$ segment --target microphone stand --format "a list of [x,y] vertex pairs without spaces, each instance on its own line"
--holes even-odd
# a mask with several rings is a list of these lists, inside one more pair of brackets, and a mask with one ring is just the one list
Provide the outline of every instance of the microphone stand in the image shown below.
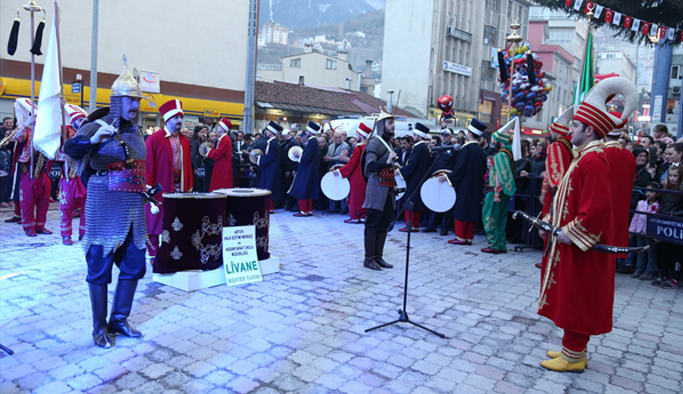
[[[406,258],[403,297],[403,308],[398,310],[399,317],[396,320],[373,327],[365,330],[367,332],[385,327],[398,323],[408,323],[429,332],[442,338],[447,338],[445,335],[432,330],[410,320],[406,310],[407,306],[408,283],[409,277],[410,245],[412,222],[412,209],[413,205],[412,200],[415,195],[422,187],[415,189],[411,195],[405,201],[404,206],[409,212],[408,220],[406,224],[407,230]],[[436,160],[433,160],[429,168],[421,180],[419,185],[422,185],[427,178],[431,176],[431,172]],[[388,231],[392,230],[395,223],[400,217],[402,212],[399,212],[389,226]]]

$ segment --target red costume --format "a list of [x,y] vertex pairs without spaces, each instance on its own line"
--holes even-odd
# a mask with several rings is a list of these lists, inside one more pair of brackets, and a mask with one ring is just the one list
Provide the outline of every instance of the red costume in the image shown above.
[[[85,212],[86,188],[83,184],[80,177],[76,173],[76,164],[64,154],[63,149],[56,160],[64,162],[64,168],[63,175],[60,181],[60,192],[59,196],[60,208],[60,231],[62,238],[72,236],[72,223],[74,210],[81,209],[79,229],[79,239],[85,235]],[[67,128],[67,140],[76,134],[76,130],[69,126]],[[71,242],[66,240],[67,244]]]
[[[550,244],[550,251],[544,258],[538,313],[550,319],[572,337],[575,333],[587,340],[587,336],[603,334],[611,331],[614,294],[614,283],[615,267],[612,256],[589,249],[597,243],[613,244],[612,217],[609,165],[599,141],[592,141],[584,146],[570,166],[560,184],[553,202],[553,216],[544,218],[564,231],[572,241],[571,245],[560,243],[555,236]],[[570,349],[563,340],[563,356],[566,348],[571,362],[585,358],[585,344]]]
[[[629,218],[631,199],[635,175],[635,158],[631,152],[626,149],[617,141],[610,141],[603,144],[603,149],[610,167],[611,171],[609,178],[610,188],[612,193],[613,223],[615,235],[614,245],[626,247],[629,246]],[[616,255],[617,258],[627,258],[627,254]]]
[[[171,134],[165,128],[154,133],[145,140],[146,150],[146,184],[153,186],[160,182],[164,193],[183,192],[192,192],[193,179],[190,146],[189,140],[181,133]],[[162,203],[159,214],[151,214],[149,204],[145,204],[145,213],[151,245],[150,255],[155,256],[158,245],[158,237],[162,230],[163,208],[163,197],[161,192],[154,197]]]
[[[34,167],[31,167],[31,148],[32,128],[27,128],[19,127],[15,137],[18,142],[15,152],[15,162],[19,163],[18,167],[21,172],[20,193],[20,203],[23,228],[27,235],[34,236],[38,233],[52,234],[50,231],[44,228],[46,221],[47,212],[49,207],[50,191],[51,184],[47,174],[49,173],[53,162],[46,159],[41,153],[34,151],[33,158]],[[32,177],[30,173],[33,169],[34,176]]]
[[545,175],[541,195],[543,202],[543,216],[549,213],[553,195],[552,188],[558,186],[569,166],[573,158],[572,145],[568,137],[562,136],[556,141],[550,144],[547,149],[547,154],[545,164]]
[[365,200],[366,192],[366,182],[362,175],[360,165],[361,158],[366,145],[364,144],[358,144],[355,148],[348,162],[338,170],[343,178],[348,178],[350,183],[349,207],[350,219],[357,220],[365,219],[367,214],[367,209],[362,207]]
[[225,188],[233,188],[232,157],[232,143],[230,137],[225,134],[217,140],[216,148],[209,150],[207,157],[215,161],[212,173],[210,187],[209,191]]

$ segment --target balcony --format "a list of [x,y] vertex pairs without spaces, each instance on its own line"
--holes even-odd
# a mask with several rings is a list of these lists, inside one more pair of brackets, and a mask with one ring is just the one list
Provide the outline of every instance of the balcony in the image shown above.
[[451,37],[470,43],[474,40],[472,34],[462,30],[455,28],[455,26],[447,26],[447,37]]

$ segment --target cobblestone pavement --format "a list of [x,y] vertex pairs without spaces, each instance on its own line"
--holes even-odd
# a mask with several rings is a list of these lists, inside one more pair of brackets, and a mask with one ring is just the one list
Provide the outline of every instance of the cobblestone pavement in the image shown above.
[[[281,210],[271,217],[271,253],[282,258],[282,271],[264,277],[264,282],[231,288],[221,286],[187,293],[152,281],[151,266],[138,288],[130,322],[146,335],[143,339],[118,338],[114,349],[99,349],[92,345],[91,322],[83,251],[77,246],[62,246],[58,231],[58,205],[52,203],[47,226],[56,234],[28,239],[17,224],[0,223],[0,342],[16,351],[14,356],[0,355],[0,393],[247,393],[555,393],[670,393],[683,392],[683,321],[681,291],[658,289],[624,275],[617,275],[613,332],[590,339],[588,369],[582,374],[563,374],[542,369],[539,365],[547,349],[559,349],[561,331],[535,313],[540,272],[532,265],[541,258],[538,250],[494,256],[480,253],[485,237],[478,236],[473,247],[450,246],[436,233],[412,235],[408,312],[413,320],[448,336],[446,340],[404,323],[367,333],[363,330],[395,319],[402,302],[406,234],[392,231],[387,242],[386,257],[396,268],[377,272],[362,268],[362,226],[342,223],[342,215],[316,215],[310,218],[296,218]],[[10,209],[1,209],[0,217],[10,217]]]

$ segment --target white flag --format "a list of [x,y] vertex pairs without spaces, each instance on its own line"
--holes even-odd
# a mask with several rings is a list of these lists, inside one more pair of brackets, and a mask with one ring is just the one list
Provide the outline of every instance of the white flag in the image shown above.
[[614,14],[614,16],[612,22],[615,25],[619,26],[621,22],[621,20],[622,14],[615,11]]
[[633,19],[631,30],[636,32],[640,31],[640,26],[641,20],[634,18]]
[[668,27],[667,30],[666,39],[672,41],[674,40],[675,29],[671,27]]
[[658,36],[659,32],[659,27],[657,24],[653,23],[652,23],[650,27],[649,34],[647,35],[652,36]]
[[38,110],[39,115],[36,119],[33,141],[34,148],[43,153],[49,160],[53,160],[60,148],[61,143],[62,109],[60,96],[62,91],[60,81],[61,70],[59,69],[57,39],[56,35],[57,21],[57,15],[54,15],[52,28],[50,34],[45,60],[39,93]]
[[581,10],[583,4],[583,0],[576,0],[574,4],[574,9],[578,11],[579,10]]
[[604,8],[603,6],[596,4],[595,6],[594,15],[596,19],[599,19]]

